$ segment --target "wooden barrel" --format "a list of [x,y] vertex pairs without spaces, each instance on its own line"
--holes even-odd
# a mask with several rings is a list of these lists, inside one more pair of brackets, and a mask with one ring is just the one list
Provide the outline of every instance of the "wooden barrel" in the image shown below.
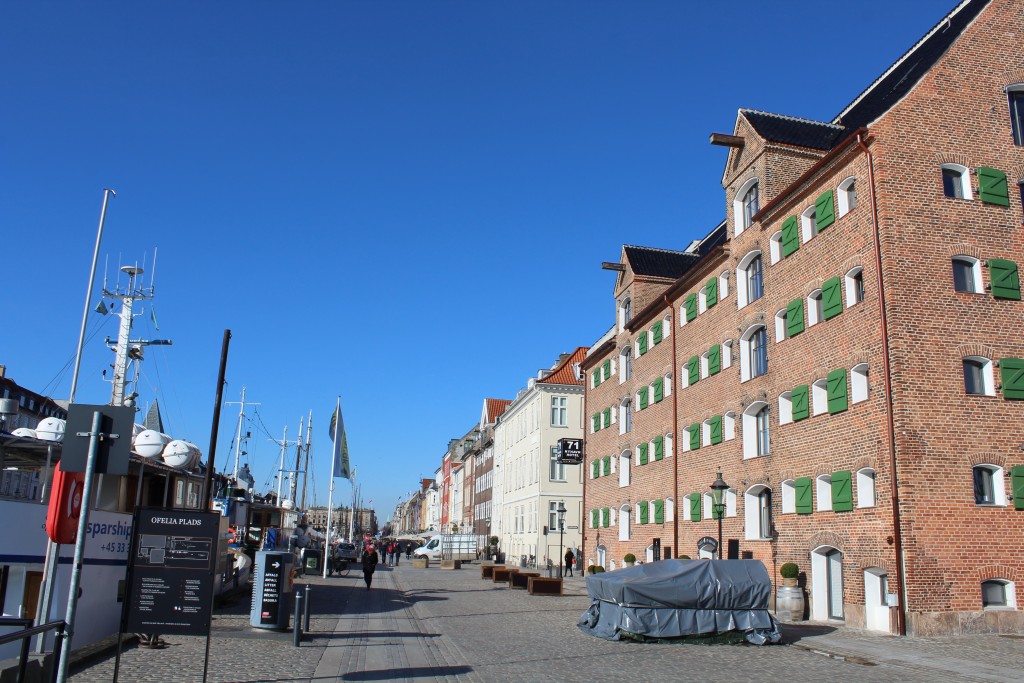
[[776,615],[780,620],[789,622],[800,621],[804,620],[805,601],[803,591],[799,586],[794,587],[782,586],[778,586],[776,594]]

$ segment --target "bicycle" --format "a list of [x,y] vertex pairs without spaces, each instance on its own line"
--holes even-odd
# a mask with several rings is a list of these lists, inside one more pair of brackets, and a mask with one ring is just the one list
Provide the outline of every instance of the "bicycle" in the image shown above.
[[333,574],[343,577],[348,575],[351,563],[348,559],[336,559],[333,570]]

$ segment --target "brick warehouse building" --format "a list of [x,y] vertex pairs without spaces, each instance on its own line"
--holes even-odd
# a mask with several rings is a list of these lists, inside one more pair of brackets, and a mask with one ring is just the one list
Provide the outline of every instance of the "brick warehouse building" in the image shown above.
[[730,487],[725,496],[722,555],[762,559],[775,581],[782,562],[797,562],[811,618],[912,635],[1024,630],[1016,592],[1024,580],[1024,403],[1024,339],[1017,263],[1024,259],[1022,200],[1024,177],[1024,4],[1007,0],[965,0],[829,123],[740,109],[732,134],[711,137],[729,150],[725,168],[726,220],[683,251],[626,246],[614,265],[616,324],[587,354],[585,408],[587,414],[584,557],[607,568],[622,566],[624,556],[711,556],[719,529],[709,490],[719,468]]

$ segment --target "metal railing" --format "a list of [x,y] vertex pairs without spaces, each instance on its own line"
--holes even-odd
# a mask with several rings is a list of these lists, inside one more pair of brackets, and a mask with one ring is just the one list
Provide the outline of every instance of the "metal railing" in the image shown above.
[[[0,617],[0,626],[26,626],[23,630],[17,631],[0,636],[0,645],[21,640],[22,642],[18,666],[17,683],[24,683],[29,655],[30,638],[36,635],[40,635],[52,630],[56,631],[54,658],[60,650],[60,644],[65,636],[66,622],[62,620],[45,623],[38,626],[32,626],[33,620],[20,618]],[[51,664],[51,681],[56,681],[58,669],[56,659]]]

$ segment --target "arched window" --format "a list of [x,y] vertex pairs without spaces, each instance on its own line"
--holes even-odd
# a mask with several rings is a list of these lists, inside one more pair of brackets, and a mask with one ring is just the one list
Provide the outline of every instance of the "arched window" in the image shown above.
[[863,269],[861,266],[857,266],[846,273],[844,279],[846,292],[846,307],[848,308],[860,303],[864,300],[864,292]]
[[783,514],[796,513],[795,500],[796,493],[795,490],[795,481],[792,479],[787,479],[781,482],[781,511]]
[[622,487],[629,486],[630,482],[630,462],[632,455],[629,450],[624,450],[619,457],[619,486]]
[[857,471],[856,483],[857,487],[857,508],[867,508],[876,506],[876,490],[875,486],[876,474],[874,468],[866,467]]
[[619,408],[619,418],[620,434],[625,434],[631,432],[632,428],[632,399],[628,397],[621,401]]
[[982,283],[980,261],[976,258],[968,256],[959,255],[952,257],[952,268],[955,291],[969,293],[983,293],[983,288]]
[[735,438],[735,413],[732,411],[727,411],[723,418],[723,440],[727,441]]
[[1016,609],[1015,586],[1012,581],[1001,579],[990,579],[981,583],[982,605],[984,610],[1001,609]]
[[968,168],[958,164],[949,163],[941,165],[941,172],[944,196],[951,198],[967,199],[969,200],[973,198],[969,172]]
[[1007,88],[1012,134],[1014,144],[1018,146],[1024,146],[1024,84],[1016,84]]
[[743,413],[743,458],[751,458],[765,456],[770,453],[770,443],[769,422],[770,410],[768,404],[762,401],[758,401],[751,404]]
[[851,403],[858,403],[867,400],[869,396],[869,367],[867,363],[862,363],[853,367],[850,374],[851,382]]
[[764,295],[761,252],[759,250],[748,253],[741,261],[737,269],[737,307],[742,308]]
[[619,521],[619,528],[618,541],[626,541],[630,540],[631,531],[630,526],[630,505],[624,505],[620,508]]
[[994,384],[992,363],[989,359],[978,356],[968,356],[963,359],[964,384],[966,393],[970,395],[977,395],[994,396]]
[[729,283],[730,275],[730,271],[726,270],[719,277],[719,288],[718,297],[720,301],[728,297],[730,290]]
[[812,386],[812,415],[819,415],[827,412],[828,401],[827,384],[827,379],[823,378],[815,381]]
[[776,343],[786,339],[787,321],[787,309],[783,308],[775,314],[775,327]]
[[792,412],[792,391],[785,391],[780,394],[778,399],[779,413],[779,424],[781,425],[790,423],[793,421]]
[[674,498],[668,497],[665,502],[665,519],[666,523],[674,522],[675,512]]
[[631,321],[632,315],[632,303],[630,298],[625,298],[620,305],[619,316],[619,332],[624,331],[626,326]]
[[828,511],[832,510],[831,476],[827,474],[817,476],[815,484],[815,494],[817,501],[817,511]]
[[722,368],[725,369],[731,367],[733,356],[733,340],[729,339],[722,342],[722,349],[721,353],[722,357]]
[[701,425],[701,440],[702,446],[706,446],[711,445],[711,420],[710,418],[703,421]]
[[972,467],[975,504],[981,506],[1005,506],[1007,501],[1002,467],[991,464],[979,464]]
[[700,355],[700,378],[705,378],[709,376],[709,352],[707,351]]
[[745,332],[740,340],[741,382],[763,375],[767,372],[767,343],[765,325],[754,325]]
[[841,182],[838,187],[837,197],[838,201],[838,217],[842,217],[851,211],[856,207],[857,197],[855,181],[855,177],[850,177]]
[[773,234],[770,239],[770,264],[773,265],[779,262],[782,258],[782,248],[781,244],[782,240],[782,233],[781,230]]
[[619,364],[621,370],[619,374],[620,378],[620,384],[632,378],[632,349],[631,345],[623,348],[620,353],[620,359]]
[[706,286],[700,288],[698,292],[698,314],[706,312],[707,308],[707,295]]
[[745,517],[745,539],[750,540],[770,540],[772,533],[771,497],[771,489],[763,485],[756,485],[747,490],[744,497]]
[[809,294],[807,298],[807,326],[810,327],[820,322],[823,317],[822,289],[816,289]]
[[734,235],[737,236],[752,224],[753,216],[759,211],[759,195],[757,178],[752,178],[743,183],[738,190],[734,202]]
[[726,490],[724,498],[726,503],[725,516],[728,517],[735,517],[737,513],[737,495],[734,489],[731,488]]
[[816,215],[816,209],[813,204],[801,214],[801,226],[803,243],[807,242],[818,234]]

